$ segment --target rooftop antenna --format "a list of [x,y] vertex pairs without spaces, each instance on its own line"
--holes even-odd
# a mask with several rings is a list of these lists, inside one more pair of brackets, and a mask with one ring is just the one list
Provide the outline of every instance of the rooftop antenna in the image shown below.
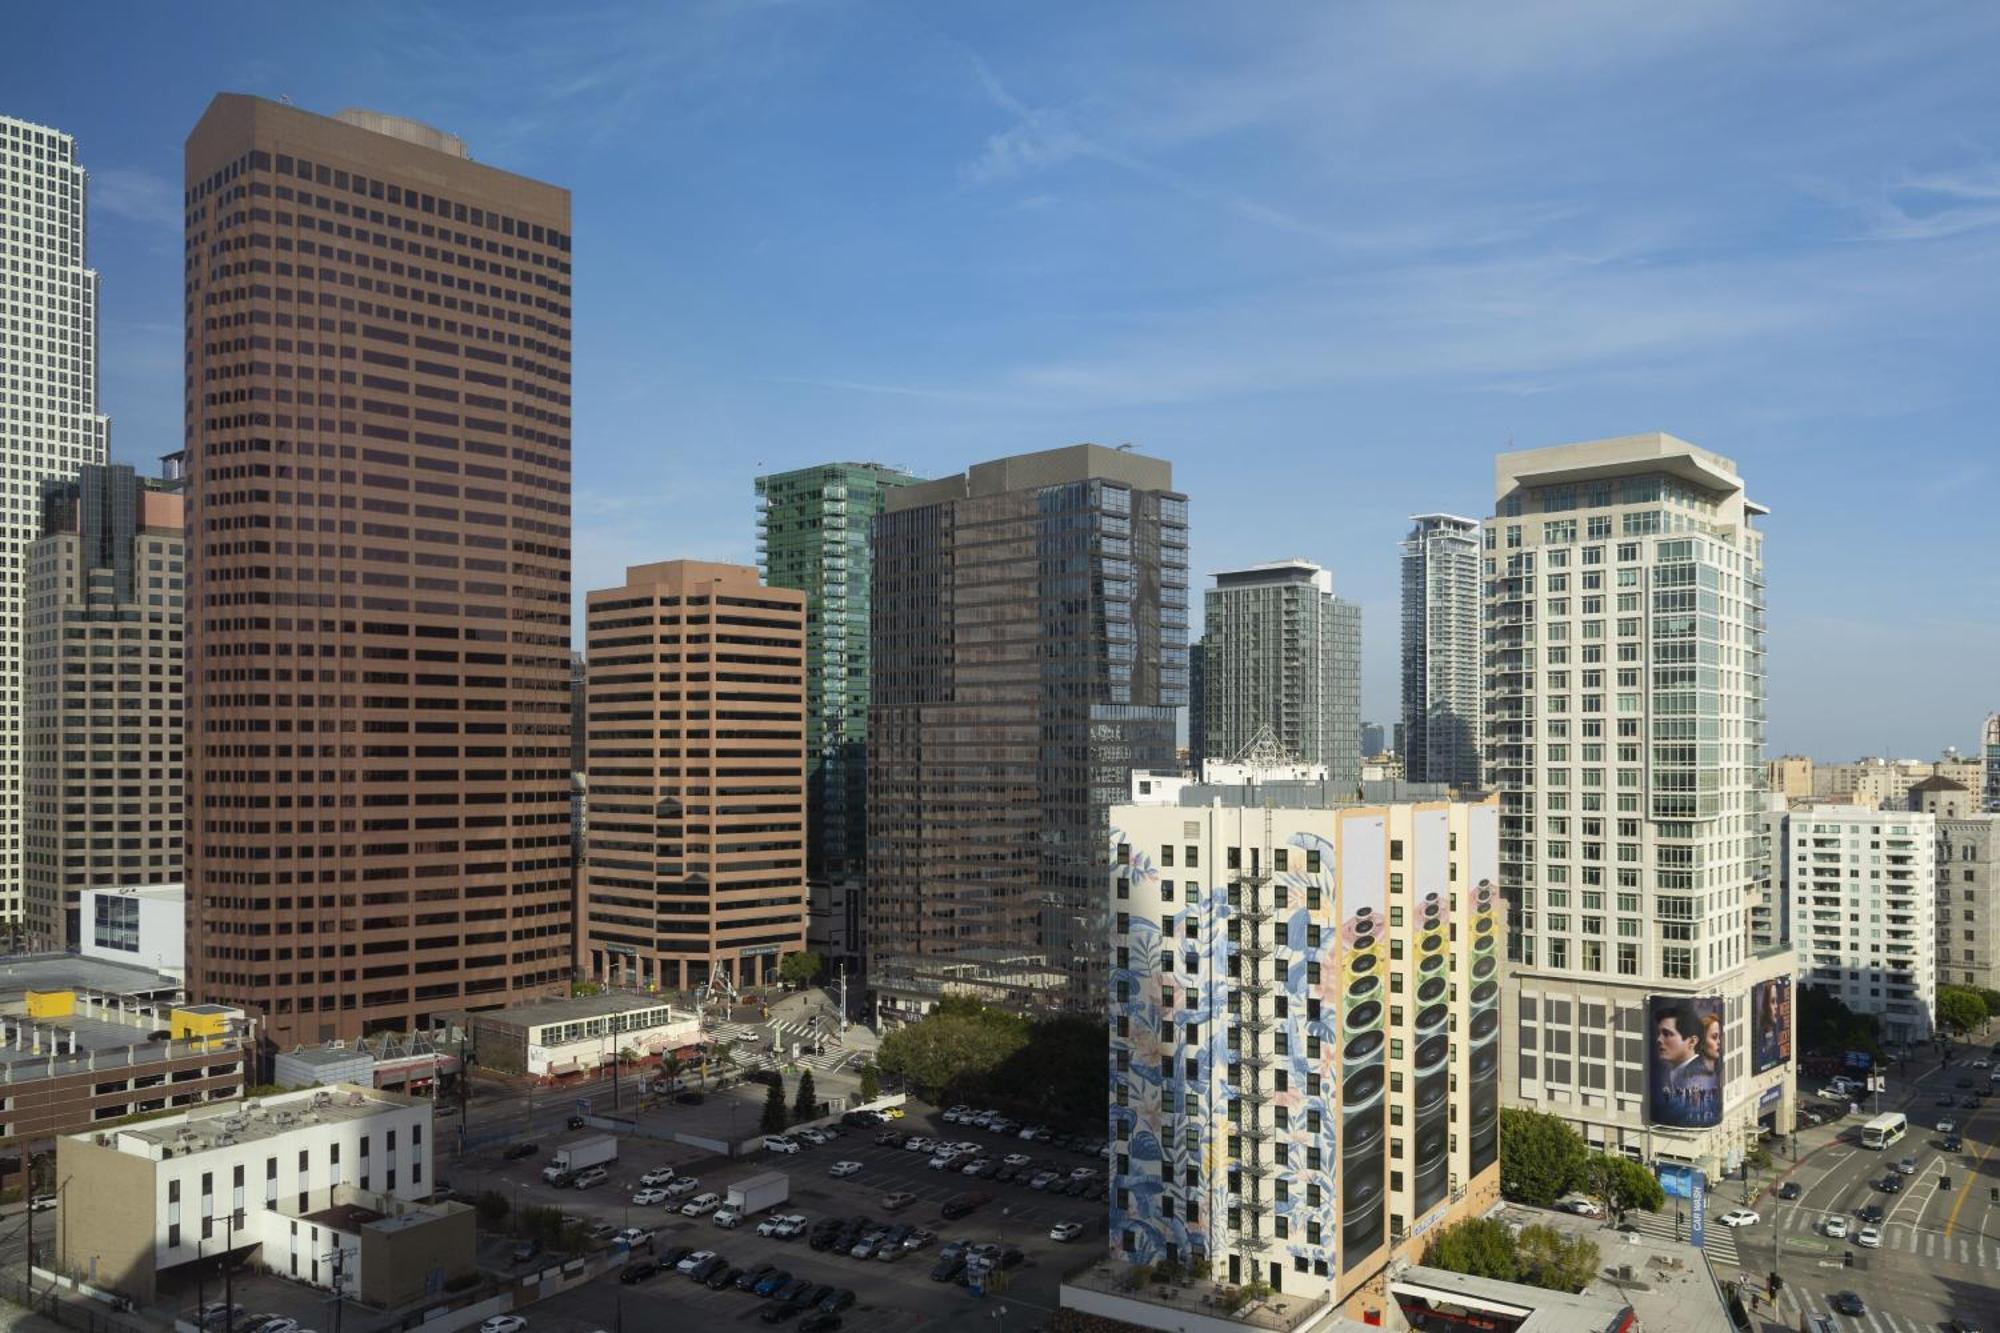
[[288,93],[281,93],[279,100],[282,105],[289,106],[293,105],[292,99]]

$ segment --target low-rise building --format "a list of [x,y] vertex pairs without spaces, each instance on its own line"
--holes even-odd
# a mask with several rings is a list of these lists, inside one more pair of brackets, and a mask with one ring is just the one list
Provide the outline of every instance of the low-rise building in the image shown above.
[[1823,988],[1857,1012],[1878,1015],[1890,1040],[1908,1042],[1930,1037],[1936,993],[1936,819],[1926,814],[1826,804],[1793,810],[1776,823],[1785,845],[1784,874],[1800,980]]
[[86,889],[81,892],[77,946],[84,957],[135,964],[178,979],[185,978],[185,885],[178,883]]
[[1393,1261],[1413,1262],[1435,1228],[1498,1201],[1500,899],[1497,884],[1498,806],[1491,801],[1329,806],[1313,784],[1268,783],[1249,787],[1184,787],[1178,806],[1127,805],[1111,812],[1113,992],[1109,998],[1113,1056],[1111,1258],[1128,1265],[1202,1266],[1230,1286],[1263,1281],[1275,1292],[1352,1310],[1384,1307],[1383,1275]]
[[1962,818],[1979,813],[1977,797],[1963,782],[1941,775],[1935,775],[1910,786],[1907,796],[1909,810],[1944,818]]
[[869,983],[879,1028],[898,1026],[921,1019],[947,997],[962,997],[1023,1013],[1042,1008],[1069,983],[1068,975],[1041,953],[972,947],[951,955],[896,955],[871,960]]
[[509,1009],[448,1016],[448,1024],[460,1034],[432,1033],[432,1038],[442,1049],[452,1050],[462,1034],[479,1066],[505,1073],[552,1077],[588,1072],[613,1061],[622,1050],[645,1058],[696,1045],[700,1039],[699,1017],[694,1011],[674,1006],[655,997],[625,993],[604,993],[534,1003]]
[[368,1289],[366,1228],[397,1218],[410,1218],[373,1235],[382,1277],[374,1291],[405,1290],[409,1272],[469,1270],[472,1238],[469,1211],[428,1218],[407,1211],[431,1193],[431,1104],[427,1101],[346,1085],[196,1107],[145,1121],[60,1137],[57,1142],[60,1224],[56,1227],[58,1271],[91,1274],[97,1284],[142,1301],[153,1299],[163,1272],[223,1254],[255,1259],[273,1270],[323,1287],[357,1293]]

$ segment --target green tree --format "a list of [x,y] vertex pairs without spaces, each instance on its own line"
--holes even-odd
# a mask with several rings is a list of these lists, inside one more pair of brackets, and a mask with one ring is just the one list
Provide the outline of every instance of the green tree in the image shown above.
[[1994,1017],[2000,1017],[2000,990],[1995,990],[1980,988],[1977,992],[1985,1005],[1988,1024]]
[[878,1098],[881,1090],[880,1073],[875,1063],[871,1062],[861,1067],[859,1078],[859,1092],[864,1101]]
[[1941,1028],[1961,1035],[1984,1022],[1988,1015],[1986,1004],[1976,989],[1952,986],[1940,986],[1936,993],[1936,1010],[1937,1024]]
[[705,1057],[702,1068],[703,1082],[707,1081],[709,1064],[713,1062],[718,1068],[717,1079],[725,1078],[736,1066],[735,1049],[738,1043],[733,1039],[726,1039],[716,1043],[711,1047],[709,1056]]
[[779,970],[781,980],[791,989],[799,989],[811,984],[819,975],[823,964],[821,956],[812,950],[788,952],[781,959]]
[[1617,1214],[1632,1210],[1657,1211],[1665,1205],[1665,1193],[1657,1178],[1642,1165],[1620,1155],[1594,1153],[1588,1157],[1573,1187],[1586,1192]]
[[1518,1271],[1513,1238],[1504,1222],[1487,1218],[1466,1218],[1441,1230],[1429,1245],[1424,1262],[1430,1267],[1503,1281],[1516,1281]]
[[782,1133],[788,1125],[787,1112],[781,1082],[774,1082],[767,1087],[767,1094],[761,1122],[762,1131],[769,1134]]
[[1518,1267],[1518,1280],[1532,1285],[1573,1294],[1581,1292],[1598,1273],[1602,1256],[1595,1242],[1581,1236],[1573,1237],[1554,1227],[1539,1224],[1525,1227],[1515,1241],[1515,1256]]
[[1029,1042],[1028,1024],[1018,1016],[974,1003],[947,1001],[919,1022],[900,1028],[883,1039],[877,1058],[882,1069],[895,1074],[931,1097],[955,1087],[965,1086],[996,1069]]
[[1589,1148],[1575,1129],[1558,1117],[1544,1113],[1510,1108],[1501,1111],[1500,1138],[1501,1186],[1504,1197],[1520,1203],[1548,1207],[1583,1178]]
[[659,1077],[670,1088],[680,1077],[684,1068],[683,1062],[672,1052],[663,1052],[660,1058]]
[[1856,1013],[1845,1005],[1834,992],[1815,985],[1802,985],[1796,988],[1795,1043],[1798,1050],[1837,1053],[1855,1049],[1879,1056],[1881,1052],[1879,1023],[1874,1016]]
[[474,1205],[479,1223],[489,1231],[498,1230],[510,1211],[509,1201],[505,1194],[495,1190],[487,1190],[478,1195]]
[[818,1104],[812,1071],[808,1069],[802,1073],[796,1091],[793,1108],[795,1121],[805,1121],[818,1117]]

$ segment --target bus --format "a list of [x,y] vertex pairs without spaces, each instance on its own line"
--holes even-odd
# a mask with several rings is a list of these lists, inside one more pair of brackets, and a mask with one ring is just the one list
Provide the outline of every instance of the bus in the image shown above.
[[1880,1150],[1886,1149],[1902,1139],[1907,1131],[1907,1117],[1901,1112],[1891,1112],[1879,1115],[1868,1121],[1862,1128],[1862,1143],[1864,1147]]

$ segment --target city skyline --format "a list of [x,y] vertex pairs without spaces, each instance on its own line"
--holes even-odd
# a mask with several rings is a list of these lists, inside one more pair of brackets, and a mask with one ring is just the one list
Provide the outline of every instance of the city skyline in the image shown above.
[[[358,104],[456,129],[507,169],[569,182],[595,265],[579,265],[578,589],[668,553],[749,563],[756,539],[738,500],[753,474],[857,456],[944,476],[979,458],[1095,439],[1169,458],[1202,506],[1191,563],[1198,573],[1269,558],[1271,528],[1318,535],[1281,544],[1327,566],[1364,609],[1364,716],[1394,715],[1397,538],[1409,512],[1477,512],[1493,452],[1657,429],[1708,442],[1762,477],[1788,542],[1773,575],[1793,596],[1772,627],[1772,749],[1833,757],[1971,746],[1990,703],[1969,664],[1903,702],[1896,726],[1840,706],[1851,695],[1894,693],[1927,640],[1951,639],[1950,664],[1989,658],[2000,628],[1964,622],[1944,588],[1904,588],[1883,562],[1851,559],[1920,531],[1953,531],[1976,597],[1992,587],[1978,500],[1993,479],[1978,431],[1992,397],[1968,323],[1994,296],[1993,110],[1977,99],[1978,60],[1997,20],[1984,12],[1937,13],[1916,24],[1825,14],[1811,42],[1720,8],[1616,19],[1550,4],[1541,23],[1488,23],[1463,10],[1448,42],[1429,42],[1389,11],[1272,10],[1259,32],[1181,7],[1136,42],[1108,16],[1053,34],[890,7],[841,15],[714,6],[669,22],[615,7],[561,39],[505,14],[471,34],[446,16],[390,15],[364,39],[336,18],[290,13],[255,26],[155,13],[84,34],[85,13],[27,14],[19,47],[47,57],[10,75],[8,113],[73,133],[92,172],[92,263],[105,273],[103,409],[118,422],[113,456],[144,468],[178,440],[178,133],[220,89],[281,96],[324,115]],[[1675,88],[1712,69],[1699,102],[1638,110],[1609,94],[1627,78]],[[1240,440],[1259,441],[1291,483],[1274,496],[1238,465]],[[1878,450],[1897,440],[1923,443],[1923,467],[1880,470]],[[857,59],[875,62],[879,96],[843,98]],[[664,509],[679,537],[670,552],[650,538]]]

